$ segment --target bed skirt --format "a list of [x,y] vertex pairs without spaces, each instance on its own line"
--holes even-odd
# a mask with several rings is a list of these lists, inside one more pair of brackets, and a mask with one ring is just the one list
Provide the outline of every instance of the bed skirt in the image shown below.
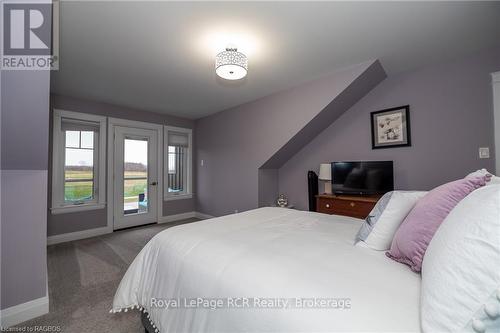
[[148,313],[146,312],[141,312],[141,320],[143,327],[144,325],[145,333],[154,333],[159,331],[154,327],[152,323],[148,317]]

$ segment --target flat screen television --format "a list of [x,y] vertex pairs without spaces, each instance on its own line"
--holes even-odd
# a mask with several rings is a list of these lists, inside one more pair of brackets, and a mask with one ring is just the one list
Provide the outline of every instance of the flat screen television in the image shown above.
[[358,162],[332,162],[332,191],[336,194],[356,194],[361,195],[382,194],[394,190],[393,167],[393,161],[360,161]]

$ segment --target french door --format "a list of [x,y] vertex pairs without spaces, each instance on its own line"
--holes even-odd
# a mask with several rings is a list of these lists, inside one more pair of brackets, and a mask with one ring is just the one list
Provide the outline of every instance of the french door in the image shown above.
[[114,174],[113,189],[113,224],[114,230],[151,223],[157,222],[158,199],[158,171],[158,132],[154,130],[118,126],[114,126],[114,147],[113,170]]

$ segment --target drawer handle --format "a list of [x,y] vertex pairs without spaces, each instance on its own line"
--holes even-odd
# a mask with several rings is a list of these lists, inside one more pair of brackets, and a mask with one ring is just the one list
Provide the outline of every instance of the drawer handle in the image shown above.
[[326,204],[325,206],[326,208],[330,208],[330,204]]
[[353,202],[351,202],[350,205],[351,207],[355,207],[355,203]]

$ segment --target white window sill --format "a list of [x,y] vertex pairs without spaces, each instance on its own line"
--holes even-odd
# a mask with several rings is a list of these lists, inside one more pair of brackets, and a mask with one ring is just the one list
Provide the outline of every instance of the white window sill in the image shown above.
[[105,203],[94,203],[90,204],[72,205],[67,206],[57,207],[53,207],[51,208],[51,212],[53,215],[69,213],[84,211],[93,210],[103,209],[107,206],[106,205]]
[[175,195],[169,194],[171,195],[167,195],[164,199],[164,201],[171,201],[185,199],[192,199],[193,195],[194,194],[187,194]]

